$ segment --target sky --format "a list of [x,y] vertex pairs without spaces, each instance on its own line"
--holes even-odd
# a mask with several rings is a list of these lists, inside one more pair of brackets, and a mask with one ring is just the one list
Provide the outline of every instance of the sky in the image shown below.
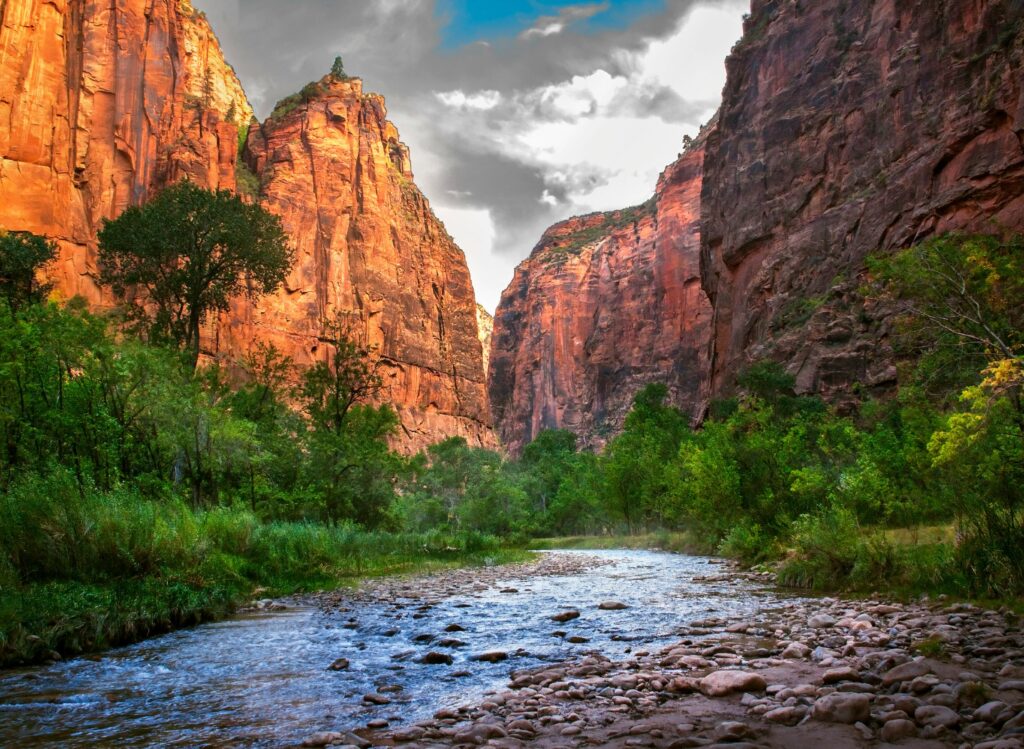
[[492,313],[517,264],[526,257],[549,225],[573,215],[636,205],[651,197],[660,171],[679,156],[684,135],[694,136],[717,108],[725,78],[724,59],[740,35],[750,0],[609,0],[580,3],[542,0],[193,0],[194,6],[206,12],[260,119],[268,115],[276,101],[327,73],[335,56],[342,55],[347,74],[364,78],[364,89],[385,95],[389,116],[410,148],[416,182],[467,257],[479,301]]

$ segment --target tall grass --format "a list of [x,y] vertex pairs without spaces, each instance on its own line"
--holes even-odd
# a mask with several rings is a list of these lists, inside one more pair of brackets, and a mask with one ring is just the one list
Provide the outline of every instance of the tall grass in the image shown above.
[[396,534],[364,531],[354,526],[290,522],[263,523],[247,509],[226,507],[195,511],[174,498],[150,499],[131,489],[80,491],[74,477],[60,468],[43,477],[27,476],[0,495],[0,666],[36,660],[58,653],[68,655],[130,641],[156,632],[218,616],[255,595],[277,595],[336,586],[360,577],[455,563],[479,563],[522,557],[524,553],[502,550],[498,538],[474,533]]

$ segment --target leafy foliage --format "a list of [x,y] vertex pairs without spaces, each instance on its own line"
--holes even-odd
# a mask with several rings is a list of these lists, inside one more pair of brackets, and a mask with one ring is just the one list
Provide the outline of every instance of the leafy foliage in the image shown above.
[[39,236],[26,233],[11,233],[0,231],[0,294],[12,311],[29,304],[40,301],[49,289],[48,285],[41,283],[38,278],[39,271],[56,257],[56,245]]
[[256,204],[248,204],[227,190],[208,191],[185,180],[165,189],[147,204],[129,208],[112,221],[105,221],[99,235],[99,264],[102,283],[109,284],[118,296],[125,299],[136,319],[144,321],[154,342],[174,342],[188,351],[193,366],[198,362],[201,325],[210,313],[228,310],[232,299],[241,295],[253,299],[277,289],[292,263],[293,254],[278,218]]

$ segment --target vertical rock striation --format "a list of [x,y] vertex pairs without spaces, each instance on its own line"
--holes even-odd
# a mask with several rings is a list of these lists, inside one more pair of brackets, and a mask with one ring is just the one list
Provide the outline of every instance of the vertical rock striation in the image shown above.
[[717,131],[709,138],[703,183],[702,277],[715,311],[711,391],[727,392],[737,371],[749,361],[768,356],[781,362],[797,377],[798,389],[841,401],[852,397],[856,385],[884,392],[896,382],[886,310],[867,305],[856,292],[865,257],[873,251],[897,248],[949,230],[984,231],[1024,228],[1024,60],[1024,5],[1014,0],[867,0],[861,1],[754,0],[743,38],[727,61],[728,76]]
[[[404,429],[397,446],[409,451],[451,435],[463,435],[474,444],[492,444],[473,289],[464,258],[413,183],[408,153],[386,116],[382,97],[362,92],[359,80],[314,83],[248,136],[248,159],[259,174],[264,206],[280,215],[298,250],[298,262],[282,292],[253,306],[241,301],[206,332],[207,353],[235,359],[258,341],[271,341],[302,365],[327,354],[320,338],[325,322],[341,315],[356,336],[375,346],[384,360],[385,396],[398,410]],[[80,294],[98,307],[114,303],[96,284],[96,234],[102,222],[184,176],[204,187],[236,189],[239,133],[249,126],[253,112],[205,17],[182,0],[3,0],[0,13],[0,228],[39,233],[59,242],[60,256],[50,273],[62,295]]]
[[241,351],[253,338],[273,343],[301,365],[329,355],[320,339],[326,323],[340,320],[355,338],[374,348],[382,358],[386,389],[383,399],[397,408],[402,424],[401,447],[412,451],[448,436],[464,436],[473,444],[492,444],[474,292],[465,258],[414,184],[408,152],[388,118],[382,96],[364,93],[360,79],[337,80],[328,76],[281,103],[266,122],[250,131],[245,154],[260,181],[262,205],[280,216],[298,254],[282,290],[252,306],[241,304],[220,323],[216,345],[219,350]]
[[528,259],[519,265],[496,310],[489,377],[489,394],[496,427],[503,442],[515,453],[545,428],[565,428],[577,433],[583,444],[598,446],[620,428],[637,391],[651,382],[667,384],[673,404],[693,413],[702,402],[711,311],[699,281],[699,223],[703,144],[701,140],[662,173],[655,196],[641,207],[568,219],[548,229]]
[[117,216],[126,206],[139,203],[167,183],[186,177],[203,186],[234,189],[239,126],[248,123],[253,114],[238,79],[225,61],[207,20],[184,0],[5,0],[0,11],[0,228],[43,234],[59,242],[60,257],[53,271],[59,290],[68,295],[81,294],[94,303],[108,302],[95,284],[95,237],[102,219]]

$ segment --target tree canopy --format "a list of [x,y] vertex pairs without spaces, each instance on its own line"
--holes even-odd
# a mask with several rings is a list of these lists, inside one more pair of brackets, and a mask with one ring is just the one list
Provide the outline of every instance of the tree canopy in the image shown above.
[[42,237],[28,233],[9,233],[0,231],[0,293],[7,302],[11,309],[15,310],[27,304],[40,301],[50,286],[39,282],[37,275],[39,270],[56,256],[56,245]]
[[114,220],[105,221],[99,235],[100,280],[126,301],[134,318],[146,325],[151,340],[173,342],[187,351],[193,367],[199,359],[201,326],[209,314],[228,310],[232,298],[242,296],[254,299],[274,291],[283,281],[293,261],[293,253],[279,219],[258,205],[247,203],[227,190],[209,191],[184,180],[162,191],[145,205],[130,207]]

